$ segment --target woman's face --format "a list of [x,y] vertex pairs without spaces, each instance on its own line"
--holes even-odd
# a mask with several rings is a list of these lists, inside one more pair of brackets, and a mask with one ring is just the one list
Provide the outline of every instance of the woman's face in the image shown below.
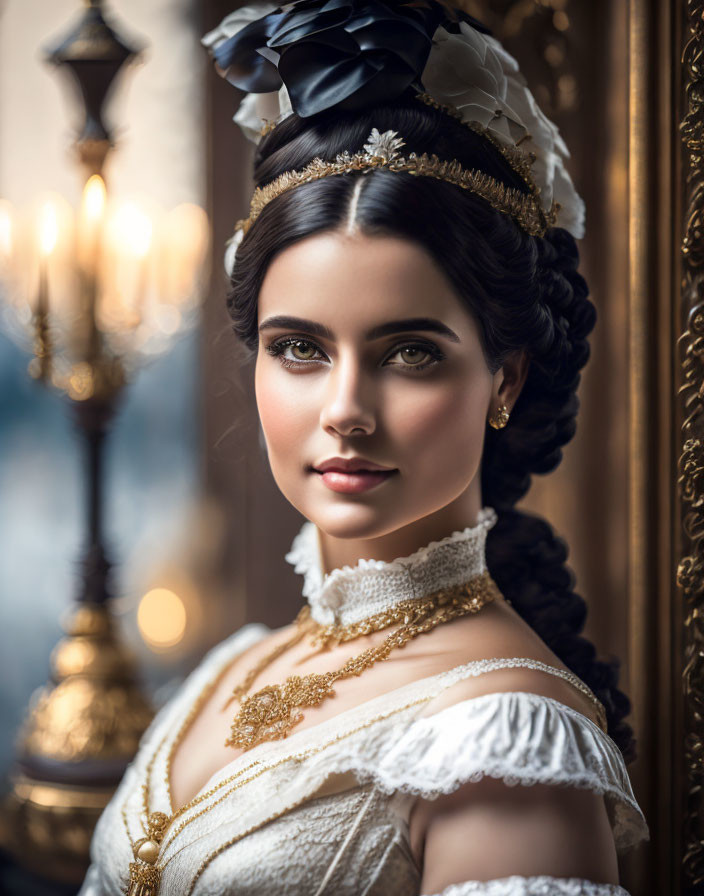
[[[475,516],[481,505],[479,474],[487,416],[505,397],[496,393],[502,374],[491,375],[483,355],[476,324],[430,256],[414,243],[398,238],[328,232],[305,239],[281,252],[271,264],[261,288],[258,307],[259,339],[255,384],[258,408],[273,476],[287,500],[331,538],[370,539],[394,532],[470,498]],[[475,519],[465,516],[461,526],[472,525]]]

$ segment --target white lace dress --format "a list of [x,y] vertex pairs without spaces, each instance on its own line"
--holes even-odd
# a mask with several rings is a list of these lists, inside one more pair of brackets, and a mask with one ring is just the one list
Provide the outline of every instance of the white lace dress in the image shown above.
[[[176,821],[162,842],[160,896],[262,896],[274,893],[295,896],[419,896],[421,873],[409,845],[409,816],[417,796],[432,799],[488,775],[512,785],[546,784],[584,788],[603,795],[618,852],[648,838],[647,824],[635,799],[620,751],[609,737],[585,715],[552,698],[525,692],[500,692],[467,699],[423,717],[429,702],[455,683],[506,666],[523,666],[566,677],[564,672],[526,657],[475,661],[398,688],[282,740],[260,743],[211,777],[199,794],[204,798]],[[304,593],[318,622],[348,622],[366,617],[391,603],[464,581],[485,570],[485,534],[496,518],[492,508],[484,508],[477,524],[392,563],[366,561],[321,575],[315,527],[306,523],[286,558],[305,576]],[[133,842],[144,835],[143,783],[151,762],[149,810],[172,814],[166,783],[166,757],[182,721],[203,691],[236,656],[270,631],[263,625],[247,625],[210,651],[173,699],[155,717],[117,791],[98,823],[91,847],[92,864],[79,896],[121,896],[126,892]],[[446,888],[441,896],[612,896],[626,896],[622,887],[573,878],[512,876],[492,881],[467,881]]]

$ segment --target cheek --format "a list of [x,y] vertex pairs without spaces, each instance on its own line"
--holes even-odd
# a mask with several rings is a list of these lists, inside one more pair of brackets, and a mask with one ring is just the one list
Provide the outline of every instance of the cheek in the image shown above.
[[315,416],[309,393],[306,401],[306,390],[291,387],[295,377],[283,375],[285,371],[275,369],[268,357],[257,361],[255,376],[255,391],[258,411],[272,467],[287,459],[297,461],[296,449],[305,444],[306,437],[309,433],[311,421]]
[[481,457],[485,428],[485,418],[490,395],[490,380],[469,383],[465,380],[452,382],[445,381],[430,385],[422,390],[415,389],[412,402],[392,404],[394,420],[389,428],[395,435],[395,442],[411,467],[429,467],[439,474],[473,474]]

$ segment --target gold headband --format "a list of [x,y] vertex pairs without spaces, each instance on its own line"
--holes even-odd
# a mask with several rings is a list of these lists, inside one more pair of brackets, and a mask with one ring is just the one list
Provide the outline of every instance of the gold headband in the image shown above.
[[[464,168],[457,160],[443,161],[435,155],[410,153],[406,158],[398,150],[406,144],[392,129],[381,133],[374,127],[362,151],[352,154],[345,151],[329,162],[316,157],[301,170],[286,171],[269,183],[255,190],[250,203],[249,216],[237,222],[235,230],[245,236],[265,206],[276,197],[296,187],[328,176],[355,171],[367,172],[379,168],[447,181],[478,195],[499,211],[509,215],[529,234],[542,236],[548,227],[554,225],[560,206],[554,201],[548,213],[543,209],[539,197],[539,189],[531,177],[530,166],[534,158],[513,147],[503,146],[496,139],[491,141],[530,188],[528,194],[507,186],[482,171]],[[486,136],[485,129],[474,123],[466,123],[474,130]]]

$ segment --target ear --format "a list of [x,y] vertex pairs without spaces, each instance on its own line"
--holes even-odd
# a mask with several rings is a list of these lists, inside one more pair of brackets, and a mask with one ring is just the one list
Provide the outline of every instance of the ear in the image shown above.
[[526,350],[518,350],[507,356],[502,367],[495,373],[493,381],[489,414],[495,414],[500,405],[505,405],[510,413],[517,401],[527,376],[529,365],[529,358]]

